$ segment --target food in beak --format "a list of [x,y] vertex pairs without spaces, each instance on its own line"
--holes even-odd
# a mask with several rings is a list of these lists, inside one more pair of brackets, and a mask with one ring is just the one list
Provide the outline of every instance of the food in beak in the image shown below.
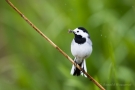
[[68,32],[69,33],[73,33],[73,31],[69,29]]

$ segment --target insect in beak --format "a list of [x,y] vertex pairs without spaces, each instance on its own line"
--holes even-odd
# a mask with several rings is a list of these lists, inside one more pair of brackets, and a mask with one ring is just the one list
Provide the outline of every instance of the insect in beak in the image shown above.
[[69,28],[68,33],[73,33],[73,30],[70,30]]

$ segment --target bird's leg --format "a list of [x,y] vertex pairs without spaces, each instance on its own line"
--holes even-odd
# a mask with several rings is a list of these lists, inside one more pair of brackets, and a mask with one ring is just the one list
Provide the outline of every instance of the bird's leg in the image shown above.
[[75,67],[77,64],[77,62],[75,60],[74,63]]
[[85,72],[84,67],[81,68],[82,72]]
[[[82,67],[81,68],[82,72],[85,72],[84,68],[84,64],[82,62]],[[84,61],[85,60],[81,61],[84,62]]]

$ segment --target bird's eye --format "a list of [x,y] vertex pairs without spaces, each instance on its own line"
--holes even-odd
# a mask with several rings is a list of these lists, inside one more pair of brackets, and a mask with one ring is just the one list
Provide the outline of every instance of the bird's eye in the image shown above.
[[77,33],[79,32],[78,30]]

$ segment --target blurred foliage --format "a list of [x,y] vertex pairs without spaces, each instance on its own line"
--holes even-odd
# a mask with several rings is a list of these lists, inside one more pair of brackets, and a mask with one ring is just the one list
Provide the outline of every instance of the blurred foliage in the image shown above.
[[[134,90],[135,86],[135,0],[56,0],[11,0],[12,3],[27,17],[46,35],[63,50],[70,56],[72,57],[70,50],[70,43],[74,36],[67,33],[68,29],[73,29],[79,26],[85,27],[90,33],[93,44],[93,51],[91,56],[87,59],[87,63],[88,73],[93,77],[100,83],[108,90]],[[8,5],[5,0],[1,0],[0,7],[0,90],[99,90],[99,88],[86,78],[81,76],[79,77],[74,77],[70,75],[70,71],[72,64],[64,57],[54,48],[28,24]]]

